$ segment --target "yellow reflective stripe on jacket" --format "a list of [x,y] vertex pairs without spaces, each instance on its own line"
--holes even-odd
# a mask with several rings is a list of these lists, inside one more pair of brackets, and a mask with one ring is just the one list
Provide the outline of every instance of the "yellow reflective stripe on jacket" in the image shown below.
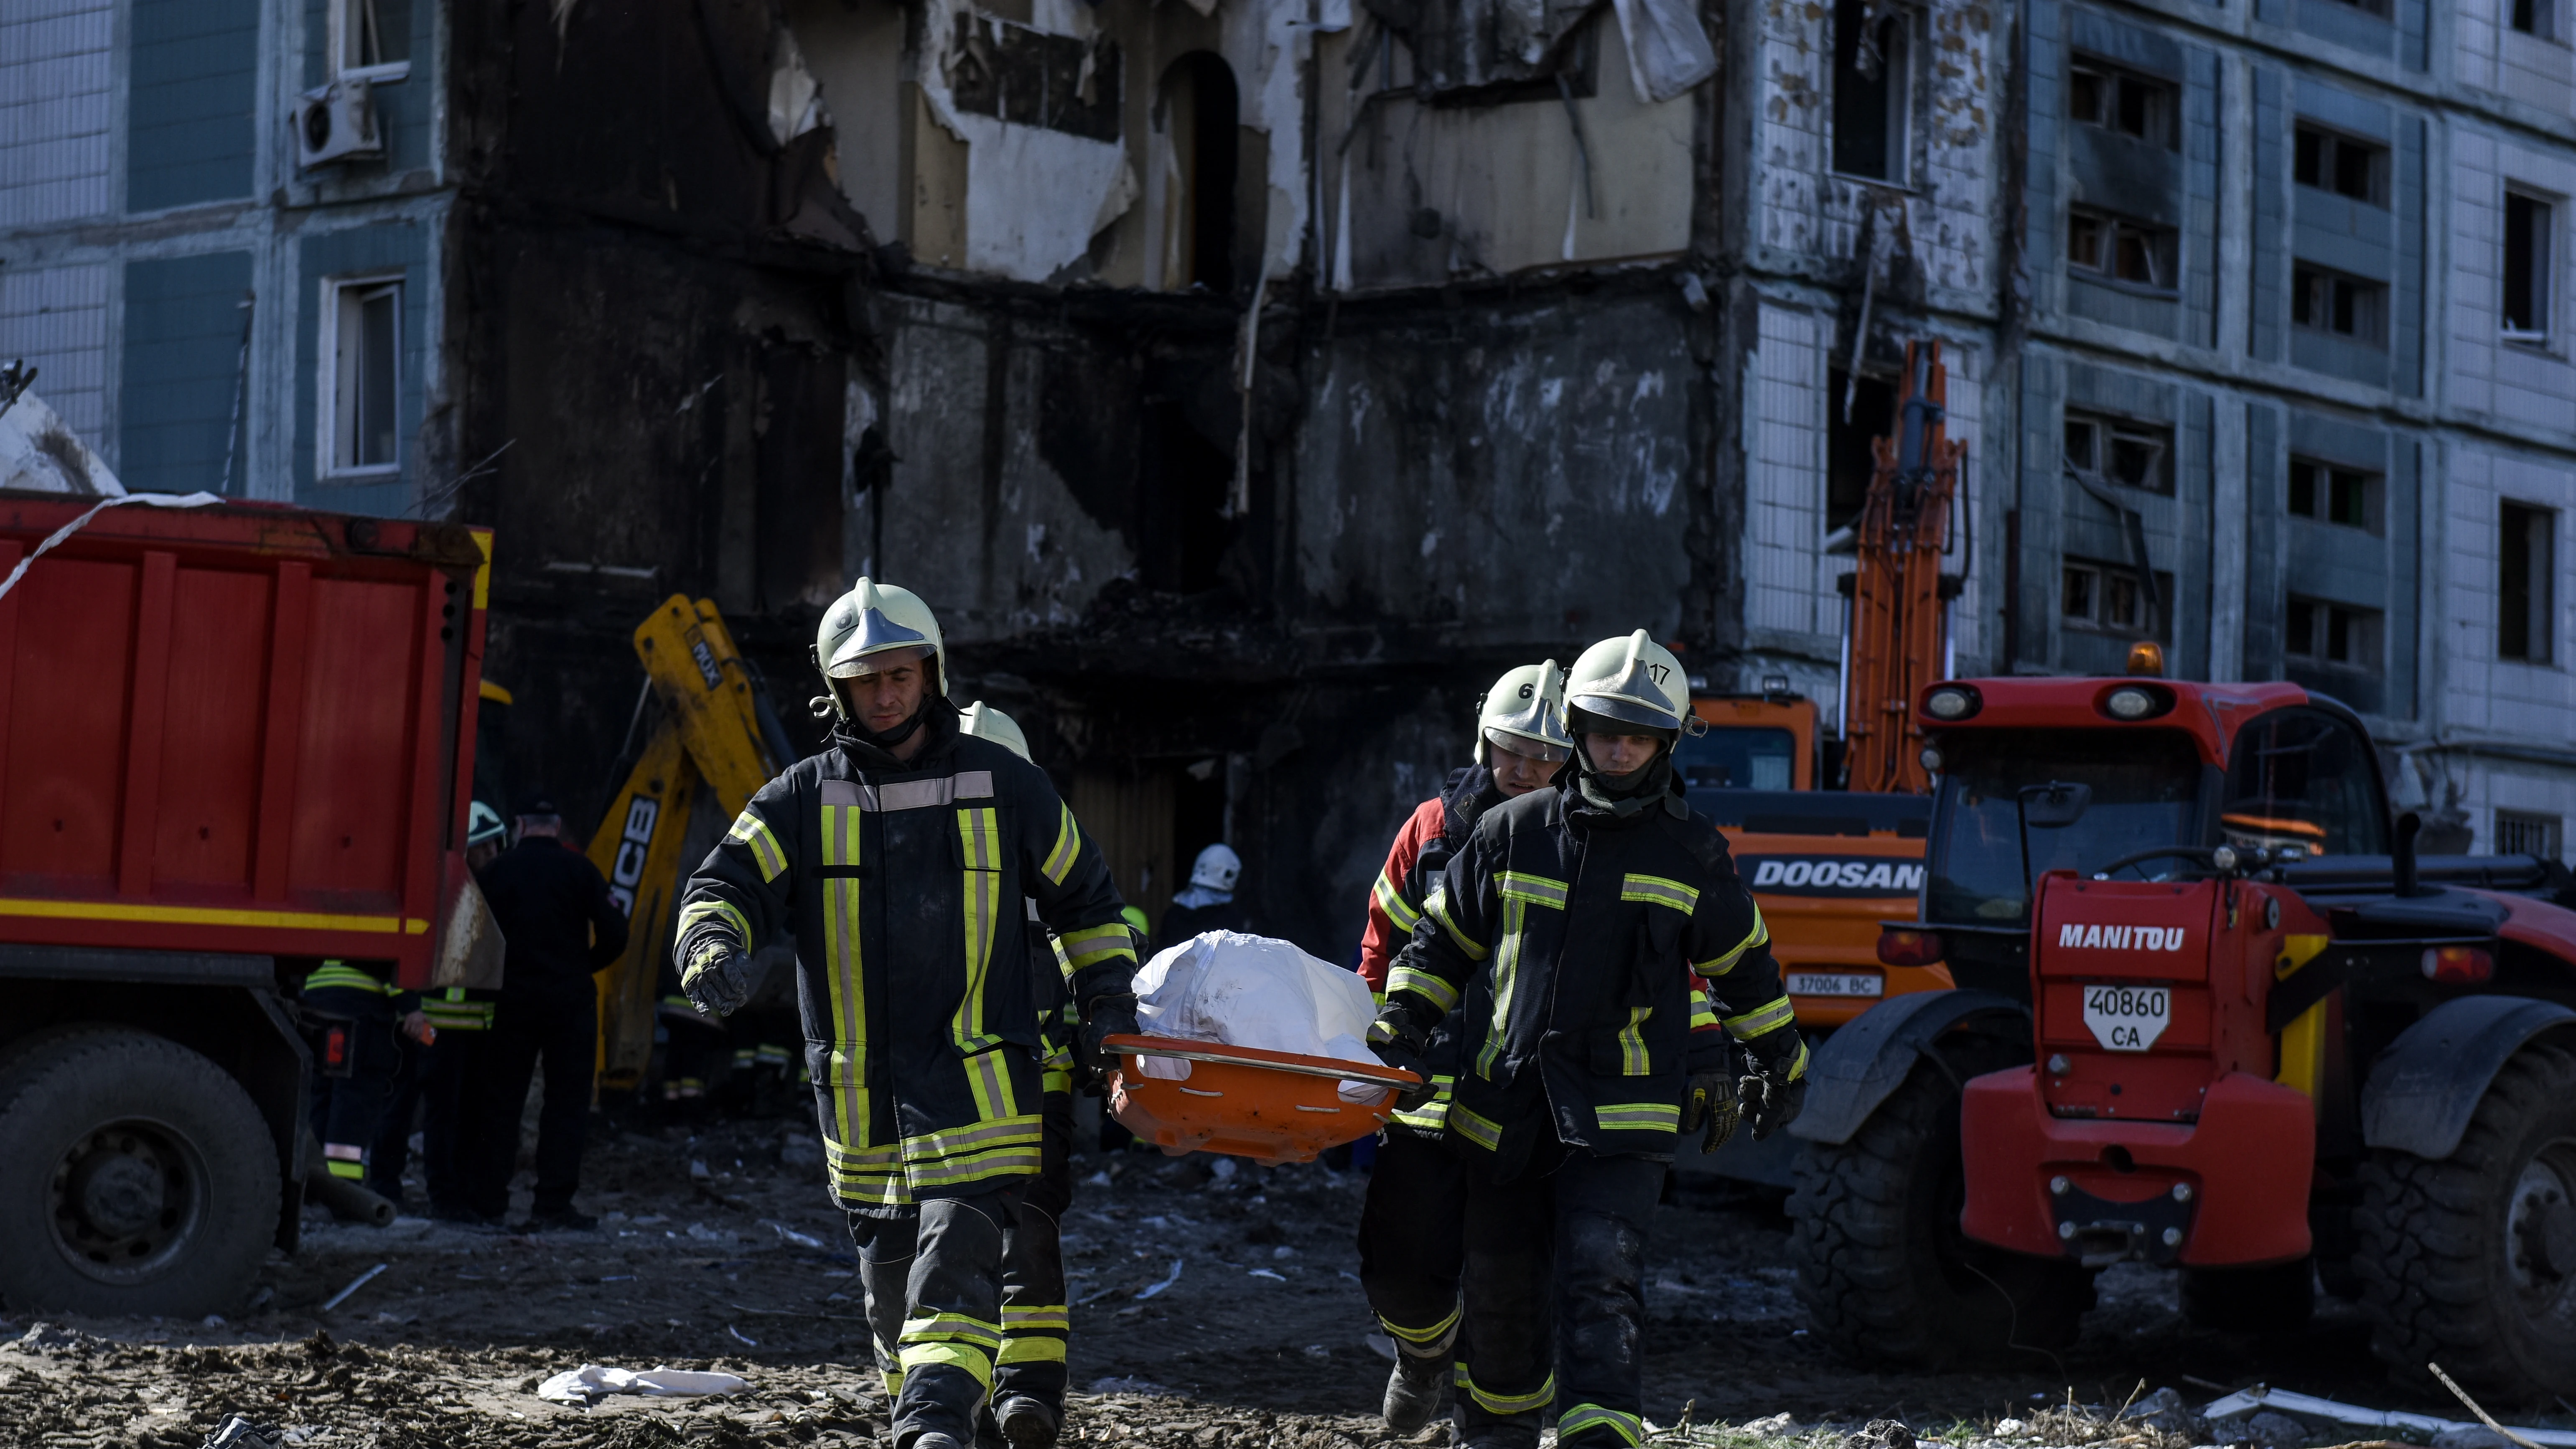
[[1696,888],[1672,879],[1639,873],[1627,873],[1622,879],[1621,900],[1667,905],[1687,915],[1695,911],[1700,892]]
[[1008,1117],[950,1131],[922,1134],[903,1141],[906,1178],[916,1192],[932,1188],[951,1187],[992,1177],[1035,1174],[1041,1167],[1041,1117],[1033,1114]]
[[1569,892],[1567,883],[1532,873],[1504,871],[1497,876],[1497,893],[1503,898],[1521,900],[1562,910],[1566,908]]
[[[959,809],[957,818],[963,864],[961,891],[965,988],[952,1024],[952,1041],[963,1053],[981,1053],[1000,1040],[987,1032],[982,1012],[992,950],[1001,908],[1001,842],[998,812],[991,807]],[[975,1077],[973,1057],[969,1056],[969,1077]],[[977,1092],[979,1107],[985,1106],[980,1085]],[[983,1115],[998,1115],[989,1109]]]
[[1068,805],[1060,803],[1060,821],[1058,837],[1042,865],[1041,871],[1052,884],[1062,885],[1078,856],[1081,840],[1080,830]]
[[1104,961],[1122,956],[1134,961],[1133,935],[1123,921],[1066,932],[1060,939],[1070,970],[1077,972]]
[[1421,913],[1407,901],[1398,886],[1382,869],[1372,889],[1372,900],[1398,931],[1410,934],[1421,918]]
[[[979,1127],[961,1130],[971,1132],[1001,1121],[1020,1117],[1007,1066],[998,1051],[988,1049],[974,1052],[964,1058],[963,1064],[971,1093],[976,1103]],[[912,1156],[912,1143],[928,1140],[962,1140],[958,1132],[927,1134],[926,1138],[909,1139],[906,1145],[907,1157]]]
[[1557,1427],[1559,1442],[1564,1442],[1587,1430],[1597,1427],[1608,1427],[1627,1445],[1638,1446],[1644,1438],[1643,1422],[1640,1416],[1591,1404],[1579,1404],[1561,1412]]
[[[739,949],[749,953],[755,945],[747,920],[733,904],[718,897],[706,897],[691,903],[681,911],[674,939],[685,940],[693,929],[703,922],[714,919],[732,928]],[[682,963],[684,984],[694,978],[701,963],[694,960]]]
[[897,1147],[891,1146],[850,1150],[826,1132],[823,1139],[827,1167],[835,1193],[845,1201],[878,1206],[903,1206],[912,1201]]
[[1672,1132],[1678,1130],[1680,1113],[1679,1104],[1660,1102],[1597,1104],[1594,1111],[1597,1126],[1606,1131],[1651,1131]]
[[1556,1385],[1552,1372],[1537,1389],[1525,1394],[1505,1394],[1483,1388],[1474,1382],[1465,1363],[1453,1363],[1453,1386],[1487,1412],[1498,1415],[1510,1415],[1542,1411],[1555,1397]]
[[1642,1026],[1653,1014],[1653,1007],[1635,1007],[1630,1009],[1627,1023],[1616,1033],[1621,1053],[1622,1076],[1642,1076],[1650,1074],[1650,1054],[1642,1037]]
[[[894,1146],[868,1147],[873,1138],[870,1097],[865,1083],[867,1007],[863,957],[862,880],[837,874],[822,879],[823,974],[828,1020],[819,1024],[827,1041],[824,1088],[830,1107],[827,1142],[859,1144],[865,1177],[835,1185],[844,1198],[864,1203],[900,1203],[910,1201]],[[820,805],[818,828],[823,867],[846,868],[862,865],[865,815],[859,805]]]
[[765,884],[773,881],[788,868],[787,855],[765,820],[747,805],[733,824],[726,837],[728,841],[744,845],[752,856]]
[[1452,1102],[1449,1111],[1449,1126],[1469,1142],[1488,1151],[1497,1150],[1501,1129],[1498,1124],[1466,1107]]
[[1390,1120],[1406,1127],[1433,1133],[1441,1132],[1451,1107],[1454,1077],[1446,1074],[1433,1075],[1434,1096],[1419,1106],[1409,1110],[1398,1109],[1390,1114]]
[[1722,976],[1731,971],[1747,952],[1769,942],[1767,927],[1757,903],[1754,907],[1754,919],[1752,927],[1743,940],[1729,950],[1710,960],[1694,963],[1692,970],[1699,975],[1710,978]]
[[1496,884],[1501,904],[1501,937],[1492,972],[1492,1012],[1484,1042],[1477,1056],[1477,1075],[1490,1080],[1498,1063],[1518,992],[1521,957],[1526,944],[1529,909],[1535,905],[1564,910],[1571,890],[1565,882],[1530,873],[1500,872]]
[[1720,1023],[1715,1007],[1704,992],[1694,989],[1692,993],[1692,1003],[1689,1028],[1694,1031],[1717,1027]]
[[373,995],[395,995],[396,988],[359,968],[351,967],[336,961],[326,961],[311,972],[304,983],[304,990],[339,989],[354,990]]
[[1435,887],[1426,903],[1426,913],[1438,922],[1456,947],[1472,961],[1484,961],[1489,954],[1487,948],[1466,935],[1450,915],[1447,896],[1444,887]]
[[1446,980],[1432,973],[1406,965],[1398,965],[1389,973],[1386,990],[1390,993],[1401,990],[1414,992],[1433,1004],[1444,1013],[1455,1009],[1460,998],[1459,990]]
[[1724,1018],[1723,1025],[1737,1041],[1749,1040],[1788,1025],[1794,1020],[1794,1010],[1790,999],[1784,994],[1762,1006],[1739,1015]]

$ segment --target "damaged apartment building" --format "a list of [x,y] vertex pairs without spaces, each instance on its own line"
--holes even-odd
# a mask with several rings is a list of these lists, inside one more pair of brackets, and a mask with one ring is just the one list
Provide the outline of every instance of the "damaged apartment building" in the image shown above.
[[[805,648],[822,604],[862,571],[919,589],[946,625],[958,693],[1014,712],[1136,900],[1157,914],[1200,844],[1230,839],[1259,925],[1341,958],[1392,828],[1467,752],[1476,693],[1499,671],[1645,626],[1720,692],[1776,676],[1837,707],[1851,534],[1908,339],[1944,342],[1950,436],[1966,442],[1950,630],[1956,672],[2117,670],[2130,640],[2160,638],[2180,675],[2313,682],[2366,713],[2406,795],[2481,844],[2557,852],[2576,790],[2564,553],[2576,547],[2576,395],[2564,287],[2576,153],[2565,0],[1928,0],[46,0],[0,21],[0,346],[45,368],[37,386],[134,488],[211,488],[364,513],[453,515],[497,527],[491,672],[517,699],[493,749],[495,787],[598,801],[636,706],[628,631],[673,590],[715,598],[804,745]],[[316,157],[314,109],[370,121],[375,143]]]

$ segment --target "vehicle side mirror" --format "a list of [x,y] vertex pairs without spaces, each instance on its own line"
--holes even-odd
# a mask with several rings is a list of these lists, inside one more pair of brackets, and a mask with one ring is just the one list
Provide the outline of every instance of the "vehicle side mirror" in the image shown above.
[[2017,791],[2023,821],[2028,827],[2050,829],[2071,827],[2089,811],[2092,795],[2089,785],[2078,782],[2051,781],[2045,784],[2026,786]]

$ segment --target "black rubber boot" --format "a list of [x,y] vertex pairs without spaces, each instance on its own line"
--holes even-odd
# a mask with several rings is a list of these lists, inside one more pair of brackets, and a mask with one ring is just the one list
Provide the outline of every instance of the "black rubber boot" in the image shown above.
[[1438,1410],[1452,1363],[1445,1346],[1437,1359],[1400,1350],[1383,1396],[1382,1415],[1390,1430],[1401,1435],[1416,1432],[1430,1422]]
[[1057,1441],[1060,1425],[1059,1412],[1040,1400],[1025,1396],[1011,1396],[1000,1400],[994,1411],[1003,1436],[1014,1449],[1050,1449]]

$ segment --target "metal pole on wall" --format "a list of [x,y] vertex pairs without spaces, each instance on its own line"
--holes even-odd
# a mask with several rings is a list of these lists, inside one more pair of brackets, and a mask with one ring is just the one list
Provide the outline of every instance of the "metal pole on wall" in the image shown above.
[[246,292],[244,299],[237,305],[244,317],[237,367],[236,386],[233,394],[222,473],[217,494],[230,497],[233,463],[239,440],[241,419],[247,386],[247,369],[255,307],[255,292]]

